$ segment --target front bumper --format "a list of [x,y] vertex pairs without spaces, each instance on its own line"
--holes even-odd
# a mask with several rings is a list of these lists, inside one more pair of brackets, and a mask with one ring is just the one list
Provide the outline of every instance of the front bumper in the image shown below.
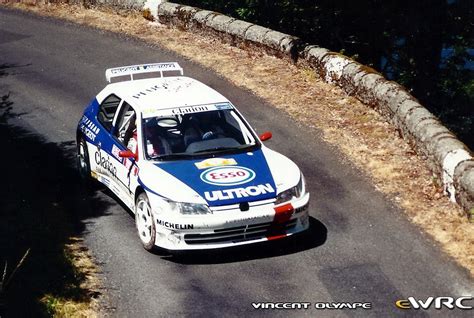
[[306,230],[309,226],[308,214],[309,192],[302,197],[277,206],[274,205],[273,200],[269,200],[258,202],[252,202],[248,211],[241,211],[237,205],[212,208],[213,214],[197,216],[175,216],[155,215],[156,235],[155,245],[170,250],[196,250],[221,248],[254,243],[283,238]]

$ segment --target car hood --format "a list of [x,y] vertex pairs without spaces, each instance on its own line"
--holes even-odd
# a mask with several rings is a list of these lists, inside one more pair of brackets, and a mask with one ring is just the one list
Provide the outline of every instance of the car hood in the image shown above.
[[299,179],[299,170],[294,163],[284,156],[266,148],[264,148],[251,152],[220,156],[216,158],[174,161],[153,163],[149,169],[154,169],[156,178],[147,173],[146,187],[160,195],[175,201],[201,203],[206,203],[211,206],[229,205],[247,201],[257,201],[274,198],[281,191],[295,185]]

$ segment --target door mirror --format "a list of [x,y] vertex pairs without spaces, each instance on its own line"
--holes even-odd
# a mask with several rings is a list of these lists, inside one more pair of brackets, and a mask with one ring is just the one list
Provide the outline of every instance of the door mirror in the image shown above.
[[132,159],[138,160],[138,155],[129,150],[123,150],[119,152],[119,157],[124,158],[134,158]]
[[265,141],[271,139],[272,137],[272,133],[267,131],[260,135],[260,137],[259,137],[261,141]]

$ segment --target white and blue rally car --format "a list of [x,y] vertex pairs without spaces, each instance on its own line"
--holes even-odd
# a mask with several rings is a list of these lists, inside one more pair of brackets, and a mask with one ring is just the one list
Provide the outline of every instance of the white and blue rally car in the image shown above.
[[[304,178],[297,165],[284,156],[264,146],[262,142],[272,137],[269,131],[258,137],[249,124],[229,100],[203,83],[183,75],[183,69],[176,63],[158,63],[114,68],[106,70],[106,77],[109,83],[96,97],[86,109],[77,129],[78,161],[81,175],[86,179],[92,177],[104,184],[134,212],[139,237],[145,249],[151,250],[156,246],[170,250],[208,249],[234,246],[282,238],[305,230],[309,227],[308,212],[309,194],[306,190]],[[150,79],[151,72],[158,75]]]

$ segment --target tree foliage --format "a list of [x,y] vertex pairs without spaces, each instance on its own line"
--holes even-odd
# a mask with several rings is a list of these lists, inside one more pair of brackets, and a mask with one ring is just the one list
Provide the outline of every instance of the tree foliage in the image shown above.
[[248,21],[300,37],[306,42],[319,45],[335,51],[341,52],[377,69],[387,77],[396,81],[407,87],[415,96],[473,149],[474,142],[474,6],[471,0],[361,0],[357,1],[337,0],[181,0],[182,3],[220,12]]

